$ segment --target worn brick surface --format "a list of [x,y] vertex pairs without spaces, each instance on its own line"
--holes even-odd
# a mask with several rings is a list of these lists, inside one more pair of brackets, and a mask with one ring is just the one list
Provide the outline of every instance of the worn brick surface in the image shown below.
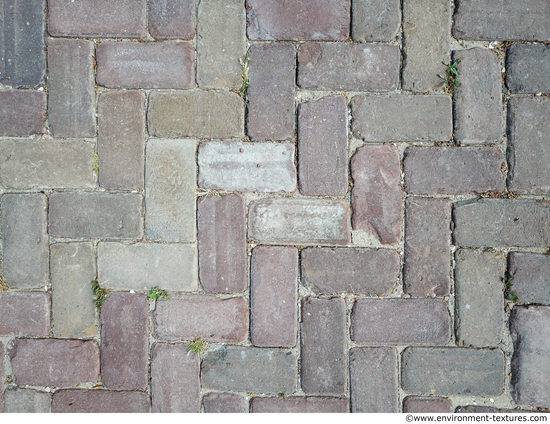
[[[4,371],[4,367],[0,367],[0,381],[2,381],[2,384],[0,384],[0,413],[1,413],[5,412],[4,397],[5,397],[4,392],[4,384],[5,378]],[[2,342],[0,340],[0,357],[4,359],[4,346]],[[3,363],[5,361],[1,361],[3,365]]]
[[550,93],[550,82],[549,78],[550,72],[550,46],[546,45],[522,44],[514,44],[507,50],[506,67],[506,84],[509,90],[513,93],[537,93],[541,92]]
[[347,383],[347,374],[346,370],[348,366],[346,332],[346,310],[344,298],[325,299],[306,298],[302,300],[301,349],[301,377],[302,387],[305,393],[310,394],[342,395],[346,393]]
[[394,145],[386,145],[364,146],[358,149],[351,160],[351,174],[354,184],[351,196],[351,204],[353,212],[352,219],[352,225],[355,230],[361,229],[373,235],[383,244],[397,244],[401,239],[402,221],[403,215],[400,160],[398,150]]
[[518,298],[522,302],[529,303],[550,304],[550,276],[548,272],[550,268],[550,255],[514,252],[510,252],[508,259],[508,274],[515,277],[512,281],[513,287],[511,290]]
[[454,413],[478,413],[476,414],[485,413],[495,413],[499,414],[506,413],[518,413],[535,412],[533,411],[528,411],[517,409],[505,409],[475,405],[469,405],[467,406],[460,406],[455,409]]
[[52,406],[51,408],[53,413],[145,413],[150,412],[150,402],[148,393],[136,391],[87,390],[59,390],[54,393],[52,397]]
[[420,413],[424,414],[429,413],[449,413],[453,412],[451,402],[449,398],[413,396],[406,396],[403,401],[403,413]]
[[6,390],[4,394],[4,412],[9,413],[51,413],[51,394],[29,389],[22,389],[18,388],[11,390]]
[[305,195],[315,195],[334,196],[347,194],[348,188],[348,157],[347,153],[348,139],[348,115],[347,102],[343,96],[327,96],[318,101],[302,103],[299,108],[298,129],[298,147],[299,181],[300,192]]
[[27,336],[48,336],[50,331],[50,298],[47,293],[33,292],[10,292],[8,293],[0,293],[0,314],[3,318],[0,322],[0,334],[4,335]]
[[0,93],[0,136],[25,136],[46,133],[45,123],[46,113],[46,96],[45,92],[20,90],[2,90]]
[[370,42],[393,41],[397,35],[399,29],[401,25],[401,4],[399,0],[352,0],[352,13],[351,34],[354,42]]
[[103,385],[109,389],[120,390],[142,389],[148,387],[148,343],[149,309],[146,295],[123,293],[110,293],[101,307],[101,372]]
[[204,395],[203,400],[204,412],[209,413],[245,413],[245,399],[240,395],[228,393],[219,393],[211,392]]
[[174,39],[192,40],[195,34],[195,0],[148,0],[149,9],[148,14],[148,27],[150,35],[157,40]]
[[251,400],[251,412],[256,413],[344,413],[349,412],[349,400],[341,398],[321,397],[290,397],[285,399],[277,398],[262,398],[258,397]]

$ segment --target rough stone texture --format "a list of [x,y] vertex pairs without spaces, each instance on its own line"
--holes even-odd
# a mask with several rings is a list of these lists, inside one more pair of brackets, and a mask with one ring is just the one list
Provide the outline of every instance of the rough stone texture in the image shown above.
[[217,350],[209,352],[202,361],[201,370],[201,381],[203,389],[222,391],[230,390],[240,392],[274,394],[294,392],[296,388],[297,374],[297,358],[292,352],[278,349],[232,346],[223,346]]
[[296,345],[297,331],[297,311],[299,270],[298,249],[290,247],[268,246],[257,246],[252,250],[251,267],[251,284],[250,295],[251,327],[250,336],[252,344],[258,346],[281,347],[292,347]]
[[550,193],[550,140],[548,135],[550,131],[550,122],[548,118],[550,111],[550,98],[541,97],[533,98],[511,98],[508,107],[508,136],[509,140],[507,156],[509,165],[508,182],[508,189],[516,194],[525,194],[544,195]]
[[[4,370],[4,366],[0,367],[0,381],[2,381],[2,384],[0,384],[0,413],[1,413],[5,412],[4,407],[4,383],[5,379]],[[4,346],[2,342],[0,340],[0,357],[4,359]],[[1,360],[2,364],[4,363],[4,360]]]
[[499,396],[504,390],[504,356],[501,350],[454,348],[429,348],[413,347],[405,349],[402,355],[402,389],[409,393],[449,395],[488,396]]
[[393,41],[396,37],[401,24],[401,4],[399,0],[352,0],[352,13],[351,34],[354,42],[376,42]]
[[44,194],[4,194],[0,202],[1,216],[2,252],[3,277],[11,289],[21,289],[42,288],[49,284],[49,254],[47,224],[47,200]]
[[0,335],[29,336],[48,336],[50,331],[50,301],[48,293],[30,292],[10,292],[8,293],[0,293],[0,316],[2,316],[0,323]]
[[405,292],[413,296],[423,297],[432,296],[444,296],[449,293],[451,283],[450,276],[451,258],[450,251],[451,239],[450,235],[451,211],[451,202],[446,199],[433,199],[409,197],[406,201],[405,218],[405,243],[404,268],[403,275]]
[[4,394],[4,413],[50,413],[51,396],[49,393],[39,392],[34,390],[17,388],[13,390],[6,390]]
[[506,62],[506,84],[509,90],[513,93],[537,93],[541,92],[550,93],[550,46],[546,45],[518,44],[514,44],[509,47],[507,51]]
[[200,413],[200,384],[199,380],[200,364],[199,358],[193,354],[188,354],[188,344],[173,344],[155,343],[152,348],[151,369],[151,382],[152,412],[161,413]]
[[327,96],[318,101],[302,103],[299,108],[298,129],[298,147],[299,181],[300,192],[305,195],[337,196],[346,194],[348,190],[348,115],[347,102],[343,96]]
[[35,88],[44,84],[46,69],[46,58],[44,38],[45,30],[46,0],[3,0],[0,6],[0,20],[2,24],[0,32],[0,84],[8,85],[14,88]]
[[400,62],[399,47],[383,44],[305,43],[300,46],[298,57],[298,84],[301,88],[319,90],[366,91],[387,91],[394,90],[399,82]]
[[142,197],[138,194],[91,192],[55,192],[50,195],[49,202],[49,234],[54,237],[85,238],[131,238],[138,239],[142,237],[143,228],[142,205]]
[[246,209],[244,197],[234,194],[220,196],[204,196],[198,202],[197,212],[199,264],[199,276],[200,282],[205,292],[214,293],[230,293],[241,292],[247,289],[248,283],[247,275],[248,271],[246,231]]
[[550,255],[545,255],[528,253],[510,252],[508,259],[508,274],[514,276],[512,283],[513,287],[511,290],[518,298],[520,302],[550,304]]
[[354,348],[350,350],[350,363],[351,397],[352,412],[359,413],[392,413],[399,412],[398,377],[397,373],[398,365],[398,358],[395,349],[388,347],[374,347],[372,348]]
[[289,2],[281,2],[277,0],[246,0],[248,24],[247,31],[250,40],[301,40],[346,41],[349,35],[350,17],[350,0],[293,0]]
[[482,193],[487,191],[498,192],[504,191],[505,187],[502,171],[505,161],[504,155],[500,149],[495,147],[419,147],[413,146],[406,149],[403,163],[405,188],[408,193],[415,194],[459,194]]
[[117,390],[145,389],[148,385],[148,340],[149,310],[148,301],[145,295],[126,293],[110,293],[101,307],[101,365],[102,383],[106,388]]
[[46,133],[45,123],[46,115],[46,93],[37,91],[15,90],[2,90],[0,93],[0,136],[25,136]]
[[197,65],[197,80],[199,87],[240,89],[242,84],[242,76],[243,68],[241,62],[246,54],[246,14],[242,0],[228,0],[221,2],[214,0],[203,0],[199,3],[198,10]]
[[362,344],[380,345],[385,344],[408,345],[435,345],[447,343],[451,337],[451,323],[447,305],[443,300],[435,299],[360,299],[355,303],[351,317],[351,337],[353,341]]
[[150,412],[150,407],[149,394],[137,391],[121,391],[99,390],[58,390],[53,395],[51,408],[53,413],[146,413]]
[[278,199],[266,199],[253,202],[250,207],[248,229],[249,238],[263,244],[297,244],[306,245],[333,244],[344,245],[350,242],[349,220],[349,207],[342,201],[333,201],[325,199],[288,199],[280,198]]
[[448,62],[450,57],[450,39],[449,35],[451,28],[451,2],[447,0],[403,0],[403,41],[404,55],[402,76],[403,80],[403,89],[415,92],[428,92],[443,87],[444,81],[439,75],[444,75],[447,67],[441,62]]
[[521,3],[497,0],[485,0],[481,1],[471,0],[459,0],[455,8],[453,31],[453,37],[460,39],[477,40],[546,41],[550,40],[550,28],[548,24],[550,17],[550,11],[546,0],[528,0]]
[[506,413],[516,413],[537,412],[535,411],[528,411],[517,409],[502,409],[490,407],[474,405],[470,405],[466,406],[460,406],[456,408],[454,412],[457,413],[494,413],[492,414],[499,413],[499,414]]
[[219,189],[227,191],[254,192],[293,192],[296,188],[296,168],[294,163],[295,149],[294,145],[290,143],[261,143],[239,142],[209,142],[200,143],[198,155],[199,176],[198,181],[199,187],[207,189]]
[[[362,95],[354,97],[351,102],[353,119],[352,124],[352,129],[354,136],[370,142],[431,141],[450,141],[452,134],[452,112],[451,97],[444,95],[405,95],[396,94],[384,96]],[[399,115],[399,119],[394,118]]]
[[244,133],[244,106],[243,101],[238,94],[230,92],[152,92],[149,97],[148,116],[148,128],[150,136],[167,137],[188,137],[211,138],[242,137]]
[[78,384],[89,382],[94,383],[98,381],[99,367],[99,350],[96,341],[45,339],[15,339],[8,348],[8,354],[11,360],[11,364],[16,384],[20,386],[27,385],[57,387],[72,387]]
[[157,40],[175,39],[192,40],[195,34],[195,0],[149,0],[148,26],[150,35]]
[[247,94],[247,134],[253,141],[276,140],[285,140],[295,136],[295,107],[294,98],[296,73],[295,50],[293,45],[286,43],[256,45],[252,46],[249,51],[249,86]]
[[211,392],[204,395],[203,399],[204,413],[245,413],[245,401],[243,397],[237,394],[225,393],[219,393]]
[[301,250],[301,270],[302,282],[317,294],[335,295],[341,293],[348,293],[366,296],[386,296],[392,291],[398,280],[401,266],[399,255],[396,251],[381,249],[343,248],[309,248]]
[[430,413],[453,413],[450,399],[447,398],[435,397],[406,396],[403,401],[403,413],[419,413],[423,414]]
[[301,347],[301,379],[303,391],[308,394],[345,395],[347,388],[347,374],[346,370],[348,366],[346,332],[346,308],[344,299],[340,298],[327,299],[305,298],[302,300]]
[[196,144],[195,140],[173,140],[151,139],[147,142],[146,155],[145,184],[145,204],[146,208],[145,223],[145,233],[148,239],[169,242],[192,242],[196,240],[196,228],[195,224],[196,216],[195,196],[196,178],[196,164],[195,160]]
[[98,164],[99,170],[99,182],[102,187],[109,189],[136,190],[143,189],[145,144],[146,137],[145,120],[145,94],[140,91],[113,91],[100,94],[98,105],[98,121],[99,127],[97,149],[99,160]]
[[99,324],[96,314],[95,299],[91,284],[95,277],[95,257],[92,243],[57,243],[50,246],[50,270],[52,290],[53,332],[55,337],[86,338],[97,336]]
[[114,38],[142,38],[146,36],[147,27],[146,20],[146,0],[118,0],[114,2],[106,2],[102,0],[48,0],[48,32],[53,36],[109,37]]
[[84,40],[53,39],[48,42],[48,92],[49,96],[48,109],[48,116],[51,133],[56,137],[96,137],[96,103],[94,71],[95,46],[93,42]]
[[396,146],[388,144],[386,145],[365,146],[358,148],[351,161],[351,173],[354,184],[351,196],[351,204],[353,212],[352,219],[353,230],[361,229],[373,235],[383,244],[397,244],[401,239],[403,214],[400,161],[399,154]]
[[249,317],[247,301],[241,297],[237,297],[223,300],[213,296],[199,295],[183,295],[181,296],[174,296],[169,300],[158,302],[153,313],[153,318],[155,337],[165,340],[192,340],[199,338],[209,342],[232,343],[238,343],[243,341],[247,338]]
[[341,398],[321,397],[289,397],[285,399],[277,398],[262,398],[258,397],[251,400],[251,412],[256,413],[345,413],[349,412],[349,400]]
[[548,351],[550,347],[550,308],[542,306],[531,306],[529,307],[515,307],[512,312],[510,323],[510,329],[514,346],[514,356],[512,360],[512,383],[514,387],[513,395],[516,402],[520,404],[548,408],[550,407],[550,369],[548,365]]

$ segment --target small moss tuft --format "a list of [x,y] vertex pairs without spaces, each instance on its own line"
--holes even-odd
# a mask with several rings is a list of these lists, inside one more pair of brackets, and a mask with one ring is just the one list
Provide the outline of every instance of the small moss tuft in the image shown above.
[[208,345],[205,341],[200,338],[197,338],[191,342],[188,348],[188,353],[193,353],[198,356],[202,353],[206,351],[208,347]]
[[92,282],[92,286],[95,297],[95,304],[98,311],[99,311],[108,293],[106,289],[100,287],[98,280],[93,280]]
[[149,297],[151,300],[170,299],[172,297],[168,295],[166,290],[159,289],[158,287],[154,287],[149,293]]

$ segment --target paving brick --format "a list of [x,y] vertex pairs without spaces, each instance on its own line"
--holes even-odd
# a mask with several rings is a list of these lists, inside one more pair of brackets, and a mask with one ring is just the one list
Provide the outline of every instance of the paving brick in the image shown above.
[[[2,384],[0,384],[0,413],[1,413],[5,412],[4,405],[4,383],[5,379],[4,370],[4,366],[0,367],[0,381],[2,381]],[[0,340],[0,358],[4,358],[4,347],[3,343]],[[1,363],[4,365],[4,359],[2,359]]]
[[241,297],[222,299],[213,296],[201,295],[172,296],[171,301],[157,302],[156,308],[153,314],[155,337],[165,340],[193,340],[199,337],[208,342],[235,343],[243,341],[247,338],[249,317],[247,301]]
[[[371,142],[430,141],[450,141],[452,134],[452,112],[451,97],[444,95],[396,95],[383,96],[363,95],[354,97],[351,102],[353,119],[352,124],[352,129],[354,136]],[[400,119],[394,119],[397,115]]]
[[485,0],[481,1],[469,0],[460,0],[455,7],[453,34],[454,38],[473,40],[511,40],[534,41],[545,41],[550,39],[550,28],[547,24],[550,19],[550,11],[546,0],[529,0],[520,3],[514,2],[503,2],[499,0]]
[[496,192],[502,192],[505,188],[502,171],[505,161],[504,155],[500,149],[495,147],[419,147],[413,146],[406,149],[403,163],[405,190],[412,194],[459,194],[482,193],[487,191]]
[[308,248],[301,251],[301,270],[302,282],[317,294],[323,294],[334,295],[342,293],[349,293],[366,296],[386,296],[392,291],[398,280],[401,267],[399,255],[396,251],[383,249],[341,248]]
[[550,221],[550,203],[544,201],[496,199],[482,199],[477,201],[460,203],[454,206],[454,218],[455,228],[453,237],[455,245],[466,247],[503,247],[507,246],[528,247],[544,247],[550,245],[550,228],[540,224]]
[[176,39],[190,40],[194,38],[195,32],[195,0],[149,0],[148,27],[150,35],[157,40]]
[[341,398],[321,397],[289,397],[285,399],[277,398],[264,398],[259,397],[251,399],[251,412],[256,413],[345,413],[349,412],[349,400]]
[[352,219],[352,226],[354,230],[363,230],[373,235],[383,244],[397,244],[401,239],[403,215],[401,177],[400,160],[397,148],[393,145],[386,145],[364,146],[357,150],[351,161],[351,173],[354,184],[351,196],[351,204],[353,212]]
[[4,394],[4,412],[9,413],[51,413],[51,394],[29,389],[22,389],[18,388],[13,390],[6,390]]
[[303,298],[302,303],[301,326],[301,379],[303,391],[308,394],[345,395],[347,388],[347,374],[346,369],[348,365],[346,332],[346,308],[344,299],[340,298],[325,299],[309,298]]
[[98,120],[99,128],[97,148],[99,159],[98,165],[99,173],[99,182],[102,187],[109,189],[137,190],[143,189],[145,144],[146,137],[145,120],[145,94],[140,91],[111,91],[100,95],[98,105]]
[[545,97],[536,98],[511,98],[508,107],[508,136],[509,140],[507,156],[509,164],[508,181],[508,188],[512,193],[542,195],[550,193],[550,152],[547,147],[548,143],[548,132],[550,132],[550,123],[547,118],[550,113],[550,99]]
[[16,384],[20,386],[27,385],[57,387],[71,387],[82,383],[98,381],[99,367],[99,351],[96,341],[45,339],[15,339],[8,348],[8,352]]
[[54,237],[85,238],[131,238],[138,239],[142,237],[143,226],[142,207],[142,197],[138,194],[134,194],[95,192],[55,192],[50,195],[49,210],[49,234]]
[[281,347],[292,347],[296,345],[297,329],[297,310],[299,270],[298,249],[290,247],[268,246],[258,246],[253,249],[251,261],[251,289],[250,293],[251,305],[250,309],[251,317],[251,343],[257,346]]
[[351,318],[351,339],[358,343],[376,345],[387,344],[410,345],[434,345],[447,343],[451,337],[451,324],[447,304],[441,299],[360,299],[355,303]]
[[243,68],[241,62],[246,54],[246,13],[241,0],[227,0],[221,3],[216,0],[203,0],[199,3],[198,10],[197,65],[197,80],[199,87],[212,88],[228,88],[237,90],[241,88]]
[[53,36],[66,36],[134,38],[144,38],[147,32],[146,15],[146,0],[121,0],[107,3],[102,0],[81,0],[77,1],[67,0],[48,0],[48,32]]
[[2,259],[3,275],[6,283],[13,289],[43,288],[49,284],[49,254],[47,226],[47,200],[45,195],[39,194],[5,194],[1,200],[1,227],[3,255]]
[[401,25],[401,4],[399,0],[352,0],[351,11],[352,20],[351,27],[351,34],[354,42],[368,42],[393,41],[396,37]]
[[299,108],[298,129],[298,147],[299,181],[300,192],[305,195],[319,195],[332,196],[345,195],[348,190],[348,115],[347,102],[343,96],[327,96],[318,101],[302,103]]
[[201,381],[203,389],[207,389],[222,391],[228,390],[242,392],[273,394],[285,393],[286,394],[294,392],[296,388],[297,372],[297,358],[293,352],[278,349],[232,346],[223,346],[217,350],[209,352],[202,361],[201,370]]
[[514,355],[512,359],[512,380],[514,400],[519,404],[546,408],[550,407],[550,370],[547,353],[550,348],[550,308],[542,306],[532,306],[528,307],[515,307],[512,311],[510,322],[510,329],[514,346]]
[[53,332],[55,337],[87,338],[97,336],[99,324],[96,314],[95,299],[91,283],[95,278],[95,257],[92,243],[57,243],[50,246],[50,270],[52,290]]
[[143,392],[135,391],[86,390],[60,390],[53,393],[52,404],[52,412],[57,413],[145,413],[150,412],[150,406],[149,395]]
[[48,92],[49,96],[48,109],[48,115],[51,133],[56,137],[96,137],[96,102],[94,73],[95,46],[93,42],[84,40],[52,39],[48,45]]
[[405,392],[423,394],[454,395],[483,396],[499,396],[504,390],[504,355],[500,349],[434,348],[413,347],[405,349],[402,355],[402,387]]
[[278,192],[282,191],[293,192],[296,188],[296,168],[294,163],[295,149],[294,145],[290,143],[261,143],[239,142],[217,142],[209,141],[200,144],[198,155],[199,174],[198,179],[199,187],[207,189],[219,189],[227,191]]
[[467,406],[460,406],[455,409],[455,413],[496,413],[515,413],[536,412],[534,411],[526,411],[518,409],[502,409],[490,407],[474,405],[469,405]]
[[296,74],[295,49],[290,43],[273,43],[251,46],[249,53],[249,87],[247,93],[247,134],[253,141],[276,140],[283,140],[292,138],[295,134],[295,103],[294,99]]
[[546,304],[550,304],[550,276],[548,272],[550,268],[550,256],[530,253],[510,252],[508,259],[508,274],[514,276],[512,283],[513,287],[511,290],[518,298],[520,302]]
[[204,412],[209,413],[245,413],[245,401],[243,397],[239,395],[230,393],[219,393],[211,392],[204,395],[203,400]]
[[384,44],[303,43],[300,47],[298,57],[298,85],[303,88],[318,90],[371,91],[387,91],[394,90],[399,82],[400,54],[398,47]]
[[451,257],[450,252],[451,239],[450,235],[451,211],[451,202],[446,199],[433,199],[409,197],[406,201],[405,226],[404,285],[404,291],[412,296],[426,297],[431,296],[446,296],[449,292],[451,283],[450,278]]
[[542,44],[541,45],[527,44],[514,44],[507,49],[506,64],[506,84],[509,90],[513,93],[537,93],[541,92],[550,93],[550,46]]
[[453,413],[450,398],[414,396],[407,396],[403,401],[403,413],[419,413],[423,414],[430,413]]
[[228,293],[241,292],[247,289],[248,283],[248,270],[246,228],[246,209],[244,197],[235,194],[220,196],[204,196],[198,202],[197,213],[199,265],[199,276],[200,282],[205,292],[214,293]]
[[263,244],[296,244],[307,245],[330,244],[348,244],[350,240],[349,221],[349,207],[342,201],[334,201],[323,199],[266,199],[253,202],[250,207],[248,228],[249,238]]
[[200,383],[199,379],[200,363],[198,356],[192,354],[188,355],[188,344],[175,344],[155,343],[152,348],[151,369],[151,382],[152,412],[179,413],[200,413]]
[[146,208],[145,221],[145,233],[148,239],[169,242],[192,242],[196,240],[196,228],[195,224],[196,216],[195,196],[196,178],[196,142],[192,140],[176,140],[150,139],[147,143],[146,153],[145,186],[145,204]]
[[47,293],[39,292],[10,292],[8,293],[0,293],[0,314],[3,318],[0,322],[0,334],[4,335],[27,336],[48,336],[50,332],[50,298]]
[[242,137],[244,133],[244,106],[243,101],[238,94],[230,92],[206,92],[152,92],[149,97],[148,116],[148,128],[151,136],[166,137],[188,137],[211,138]]
[[394,413],[399,411],[398,378],[397,372],[398,366],[397,352],[391,347],[374,347],[372,348],[354,348],[350,350],[350,363],[351,397],[352,412],[359,413]]
[[46,60],[44,36],[45,30],[46,0],[28,0],[24,1],[14,0],[4,0],[0,7],[0,19],[2,23],[2,28],[0,32],[0,83],[17,88],[35,88],[44,84],[46,69]]
[[348,39],[350,23],[350,0],[294,0],[283,3],[277,0],[246,0],[248,24],[248,37],[252,40],[303,40],[344,41]]
[[25,136],[46,133],[45,123],[46,115],[46,93],[37,91],[15,90],[2,90],[0,93],[0,136]]

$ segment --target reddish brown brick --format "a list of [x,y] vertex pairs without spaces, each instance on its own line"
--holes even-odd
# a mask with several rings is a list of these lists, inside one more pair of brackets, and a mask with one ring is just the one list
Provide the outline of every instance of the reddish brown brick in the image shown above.
[[450,399],[446,398],[436,397],[408,396],[403,401],[403,413],[419,413],[423,414],[430,413],[453,413]]
[[0,136],[25,136],[46,133],[45,123],[46,115],[46,92],[22,90],[2,90],[0,93]]
[[47,293],[39,292],[13,292],[11,293],[0,293],[0,316],[3,318],[0,321],[0,335],[29,336],[48,336],[50,331],[50,297]]
[[151,36],[157,40],[174,39],[192,40],[195,34],[195,0],[149,0],[149,20],[148,25]]
[[550,255],[546,255],[530,253],[510,252],[508,259],[508,274],[514,276],[512,292],[517,296],[520,302],[546,304],[550,304],[550,275],[548,271],[550,268]]
[[76,390],[59,390],[54,393],[52,399],[52,413],[146,413],[150,412],[150,406],[149,395],[143,392],[135,391],[86,390]]
[[344,413],[349,412],[349,400],[342,398],[320,397],[289,397],[284,399],[278,398],[258,398],[251,399],[251,412],[256,413]]
[[219,393],[211,392],[204,395],[203,400],[204,412],[209,413],[245,413],[245,401],[243,397],[237,394],[225,393]]

